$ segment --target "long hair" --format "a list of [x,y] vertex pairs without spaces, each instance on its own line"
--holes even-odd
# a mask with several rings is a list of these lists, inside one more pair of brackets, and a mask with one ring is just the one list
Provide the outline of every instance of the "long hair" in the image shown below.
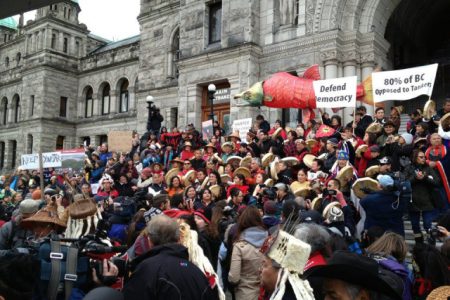
[[445,285],[450,285],[450,272],[448,268],[449,260],[442,254],[433,246],[426,244],[419,244],[421,243],[415,245],[413,249],[413,256],[414,260],[419,268],[420,274],[424,279],[430,280],[433,289]]
[[407,255],[408,247],[403,237],[395,233],[391,232],[387,232],[367,248],[367,252],[374,254],[379,254],[383,256],[391,256],[395,258],[398,262],[403,263]]
[[219,223],[223,216],[223,211],[222,207],[218,206],[216,206],[212,208],[212,212],[211,223],[205,228],[207,235],[215,239],[218,239],[220,235],[219,228]]
[[241,214],[238,219],[237,225],[238,225],[236,237],[238,240],[243,231],[251,227],[259,227],[264,228],[264,227],[260,213],[258,209],[254,206],[249,206],[245,208]]

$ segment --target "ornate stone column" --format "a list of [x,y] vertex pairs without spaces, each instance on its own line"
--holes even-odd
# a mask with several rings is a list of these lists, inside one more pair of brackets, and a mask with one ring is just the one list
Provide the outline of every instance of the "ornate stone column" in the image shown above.
[[[350,56],[347,61],[343,63],[343,76],[346,77],[352,76],[356,76],[356,61],[354,56]],[[351,115],[355,109],[351,108],[345,108],[343,114],[343,126],[352,121],[353,117]],[[355,55],[354,51],[352,55]]]
[[[374,54],[373,52],[371,53],[361,54],[361,80],[363,80],[372,74],[374,67],[375,63],[374,62]],[[374,112],[374,108],[373,105],[365,104],[364,105],[367,110],[367,114],[371,116],[373,116]]]

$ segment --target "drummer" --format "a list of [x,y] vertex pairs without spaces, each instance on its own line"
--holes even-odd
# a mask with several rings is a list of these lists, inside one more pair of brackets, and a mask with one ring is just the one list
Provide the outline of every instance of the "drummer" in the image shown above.
[[309,153],[309,152],[306,146],[306,142],[302,139],[298,139],[296,140],[295,141],[295,151],[293,156],[297,158],[299,161],[303,161],[304,156]]
[[349,156],[347,152],[343,150],[338,150],[337,160],[330,170],[330,172],[329,179],[334,178],[335,178],[340,170],[347,166],[351,166],[353,169],[354,179],[358,178],[356,169],[349,161]]
[[287,135],[285,130],[282,127],[281,121],[280,120],[276,120],[273,127],[269,130],[268,134],[271,135],[277,130],[280,128],[282,128],[280,135],[283,140],[285,140],[287,139]]

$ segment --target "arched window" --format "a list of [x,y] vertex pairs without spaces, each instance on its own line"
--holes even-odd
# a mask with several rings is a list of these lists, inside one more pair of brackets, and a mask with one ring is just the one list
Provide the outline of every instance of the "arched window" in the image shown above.
[[13,103],[14,103],[14,123],[15,123],[19,122],[20,118],[20,99],[18,95],[16,95],[15,99]]
[[33,135],[29,134],[27,136],[27,152],[28,154],[32,154],[33,152]]
[[16,54],[16,66],[19,66],[21,59],[21,53],[20,52]]
[[102,92],[102,114],[105,115],[110,113],[110,88],[109,84],[106,84],[103,89]]
[[124,79],[120,87],[120,99],[119,112],[127,112],[129,109],[129,93],[128,88],[129,84],[128,80]]
[[5,60],[5,67],[9,67],[9,57],[6,57]]
[[92,87],[88,87],[86,92],[85,105],[85,117],[88,118],[93,116],[93,91]]
[[174,32],[172,36],[171,44],[170,48],[168,66],[168,72],[169,78],[178,78],[179,74],[179,69],[178,71],[177,63],[180,58],[180,33],[179,28],[174,31]]
[[6,125],[8,117],[8,100],[6,97],[2,99],[1,107],[2,111],[2,125]]

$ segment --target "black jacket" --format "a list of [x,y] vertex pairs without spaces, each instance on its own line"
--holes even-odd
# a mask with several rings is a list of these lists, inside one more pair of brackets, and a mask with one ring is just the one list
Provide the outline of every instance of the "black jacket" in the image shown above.
[[207,278],[198,267],[191,263],[188,259],[189,255],[187,249],[183,246],[179,244],[168,244],[155,247],[146,254],[147,258],[140,263],[123,290],[124,299],[130,300],[135,299],[144,300],[148,299],[174,300],[182,299],[191,300],[204,299],[213,300],[218,299],[218,295],[217,290],[212,290],[209,285]]

